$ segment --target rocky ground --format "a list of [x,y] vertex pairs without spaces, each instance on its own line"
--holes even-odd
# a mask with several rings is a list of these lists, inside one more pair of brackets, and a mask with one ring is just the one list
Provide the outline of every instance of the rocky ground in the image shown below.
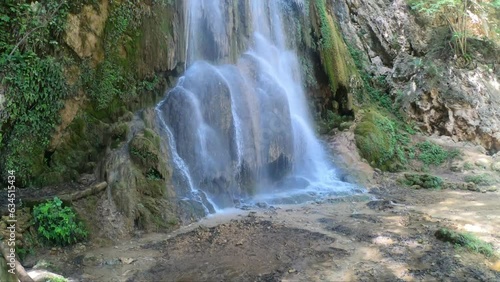
[[[346,132],[333,136],[329,143],[341,162],[346,165],[341,174],[362,180],[368,189],[368,193],[340,198],[331,198],[312,203],[256,208],[246,211],[235,209],[184,227],[170,234],[139,234],[134,238],[105,247],[89,244],[79,244],[71,248],[46,250],[26,259],[26,266],[31,267],[43,257],[42,266],[77,281],[381,281],[500,281],[500,261],[498,257],[488,257],[437,239],[434,233],[441,228],[471,233],[492,244],[496,252],[500,254],[500,193],[494,183],[476,186],[470,190],[462,190],[460,185],[449,185],[448,189],[417,189],[399,184],[399,180],[405,173],[385,173],[374,171],[354,153],[352,136]],[[427,172],[442,177],[446,183],[462,183],[465,176],[487,174],[496,177],[495,164],[498,158],[484,154],[479,147],[449,142],[445,139],[435,139],[436,143],[463,148],[463,157]]]

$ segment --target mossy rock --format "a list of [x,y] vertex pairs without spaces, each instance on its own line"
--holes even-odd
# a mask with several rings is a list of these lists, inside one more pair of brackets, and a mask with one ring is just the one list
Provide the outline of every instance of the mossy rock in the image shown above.
[[405,178],[404,183],[409,186],[416,186],[414,185],[427,189],[438,189],[442,187],[443,185],[443,180],[439,177],[428,174],[417,174],[405,173],[404,176]]
[[375,110],[371,110],[366,113],[359,124],[355,127],[355,138],[356,144],[362,157],[366,159],[373,167],[376,167],[386,171],[393,171],[397,170],[397,159],[395,161],[397,145],[395,126],[392,121]]
[[477,185],[486,186],[495,184],[497,182],[495,178],[489,174],[485,173],[482,174],[468,175],[464,177],[464,181],[469,183],[473,183]]
[[145,128],[145,130],[135,135],[129,145],[129,151],[132,161],[140,168],[144,175],[152,179],[164,179],[166,171],[164,164],[161,162],[160,149],[160,139],[158,135],[151,130]]

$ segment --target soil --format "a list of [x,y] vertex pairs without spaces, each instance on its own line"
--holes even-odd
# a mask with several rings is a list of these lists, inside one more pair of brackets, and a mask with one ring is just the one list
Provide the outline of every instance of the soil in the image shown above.
[[[368,189],[367,193],[297,205],[273,206],[248,210],[232,210],[212,216],[168,234],[138,234],[135,238],[120,241],[111,246],[99,246],[91,243],[81,244],[65,249],[57,248],[40,252],[25,262],[29,268],[40,258],[44,258],[55,271],[75,281],[309,281],[500,281],[500,262],[498,257],[487,257],[439,240],[434,235],[437,230],[444,227],[462,232],[469,232],[492,244],[496,252],[500,254],[500,192],[493,189],[476,191],[415,189],[398,184],[397,180],[402,174],[374,172],[357,157],[350,155],[345,167],[339,171],[348,174],[348,167],[355,167],[357,178],[362,173],[368,181],[364,184]],[[329,142],[339,154],[349,154],[352,140],[348,135]],[[445,168],[436,169],[432,172],[454,182],[462,179],[464,172],[452,172]],[[476,158],[494,158],[476,152],[472,147],[461,162],[472,161]]]

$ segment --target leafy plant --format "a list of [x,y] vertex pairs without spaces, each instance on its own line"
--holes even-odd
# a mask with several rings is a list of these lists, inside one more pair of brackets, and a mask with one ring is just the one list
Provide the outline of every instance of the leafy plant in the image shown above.
[[63,203],[58,197],[54,197],[53,201],[49,200],[45,203],[35,206],[33,210],[33,216],[38,227],[38,234],[50,243],[64,246],[65,245],[73,244],[86,238],[88,234],[84,227],[82,222],[78,221],[72,208],[68,207],[63,207]]
[[431,175],[429,174],[416,174],[406,173],[404,174],[405,180],[404,178],[403,183],[409,186],[412,186],[417,185],[423,188],[428,189],[439,189],[443,185],[443,181],[440,177]]
[[[466,62],[470,61],[471,57],[468,53],[468,38],[472,35],[473,31],[470,24],[471,23],[470,16],[471,11],[476,13],[481,19],[481,21],[488,21],[488,13],[484,11],[491,8],[496,14],[500,8],[500,1],[496,0],[492,1],[453,0],[409,0],[410,7],[417,12],[443,23],[451,31],[451,36],[448,42],[454,51],[456,56],[463,58]],[[497,25],[496,20],[492,22],[493,30]]]
[[427,141],[421,143],[416,145],[419,150],[418,159],[422,161],[426,165],[439,165],[443,163],[447,160],[452,159],[460,155],[460,151],[456,150],[450,150],[452,151],[444,150],[440,145]]
[[[363,88],[369,96],[370,100],[376,103],[385,109],[399,117],[399,113],[393,102],[391,98],[384,90],[387,86],[386,77],[384,76],[374,76],[368,73],[365,66],[367,63],[367,59],[362,51],[354,47],[350,44],[347,44],[348,50],[350,53],[355,65],[358,70],[362,80],[363,84]],[[357,97],[361,100],[363,98]]]
[[3,108],[0,117],[1,141],[0,146],[2,171],[16,170],[20,185],[29,185],[33,174],[40,172],[43,166],[43,152],[55,127],[59,122],[59,111],[62,107],[62,102],[69,91],[64,74],[64,65],[52,55],[59,50],[58,41],[64,29],[68,9],[67,0],[48,1],[44,0],[39,2],[6,0],[0,3],[0,85],[5,94],[5,100],[1,106]]

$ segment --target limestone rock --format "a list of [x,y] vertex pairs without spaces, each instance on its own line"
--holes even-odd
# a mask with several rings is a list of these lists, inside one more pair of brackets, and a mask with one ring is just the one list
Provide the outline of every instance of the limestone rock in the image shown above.
[[99,11],[94,10],[91,4],[83,7],[81,12],[77,14],[69,14],[66,28],[65,41],[72,50],[81,58],[91,58],[96,62],[100,62],[104,57],[102,42],[101,38],[103,34],[105,25],[108,15],[108,1],[102,1],[99,5]]

